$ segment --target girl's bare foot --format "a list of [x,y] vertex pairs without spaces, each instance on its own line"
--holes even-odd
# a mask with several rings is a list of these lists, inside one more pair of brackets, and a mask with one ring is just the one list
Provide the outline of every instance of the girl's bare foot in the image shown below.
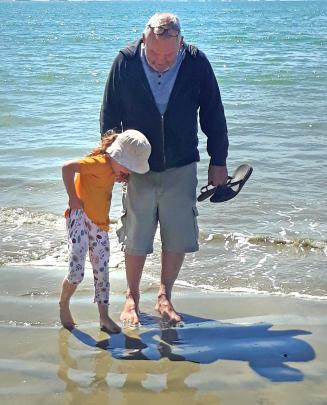
[[181,322],[182,318],[181,317],[175,310],[170,300],[168,300],[165,294],[162,294],[158,296],[158,300],[155,309],[159,312],[163,319],[168,321],[174,324]]
[[138,313],[138,309],[136,304],[135,301],[131,295],[130,295],[128,296],[127,296],[125,304],[123,309],[121,313],[120,319],[122,322],[123,326],[130,327],[137,327],[140,325],[140,321]]
[[59,303],[60,311],[60,319],[63,327],[69,330],[70,331],[75,328],[76,325],[73,319],[69,308],[69,304]]
[[121,332],[121,328],[108,316],[100,318],[100,329],[105,332],[109,334],[114,334],[119,333]]

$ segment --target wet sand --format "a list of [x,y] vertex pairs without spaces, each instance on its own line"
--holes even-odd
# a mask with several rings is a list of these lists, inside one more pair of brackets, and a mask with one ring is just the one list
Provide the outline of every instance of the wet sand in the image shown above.
[[[24,401],[24,405],[35,404],[154,404],[327,404],[327,349],[326,342],[327,326],[326,303],[322,301],[307,301],[294,298],[210,293],[177,288],[174,297],[175,306],[184,316],[184,325],[172,328],[161,322],[154,310],[157,286],[145,281],[142,285],[142,326],[136,330],[128,330],[111,337],[98,329],[96,307],[92,302],[92,279],[86,278],[73,300],[71,309],[79,326],[71,333],[61,328],[58,317],[58,295],[65,270],[52,267],[29,267],[10,266],[1,268],[0,323],[0,403],[13,405]],[[124,281],[122,270],[111,273],[112,293],[110,313],[117,322],[123,301]]]

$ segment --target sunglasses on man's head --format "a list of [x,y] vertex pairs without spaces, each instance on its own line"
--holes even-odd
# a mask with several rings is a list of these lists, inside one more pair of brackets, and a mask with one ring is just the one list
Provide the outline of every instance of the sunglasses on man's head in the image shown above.
[[180,30],[176,28],[166,28],[159,26],[161,27],[153,27],[150,25],[147,26],[152,29],[153,33],[160,36],[161,35],[165,35],[173,37],[177,37],[180,33]]

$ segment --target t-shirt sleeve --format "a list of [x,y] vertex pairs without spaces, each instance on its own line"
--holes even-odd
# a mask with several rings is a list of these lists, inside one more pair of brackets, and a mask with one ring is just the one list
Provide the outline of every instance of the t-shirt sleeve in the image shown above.
[[78,162],[80,166],[80,174],[83,175],[96,174],[99,170],[101,168],[101,164],[97,158],[91,156],[87,156],[79,160]]

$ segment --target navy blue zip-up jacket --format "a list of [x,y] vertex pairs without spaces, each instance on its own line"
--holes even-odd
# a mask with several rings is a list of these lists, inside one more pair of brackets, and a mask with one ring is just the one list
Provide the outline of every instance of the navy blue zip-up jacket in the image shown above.
[[185,56],[177,75],[165,113],[161,115],[158,109],[143,68],[139,50],[141,39],[130,46],[120,51],[113,63],[106,84],[100,116],[100,130],[102,135],[109,129],[117,127],[124,130],[135,129],[143,133],[148,139],[152,147],[151,155],[149,159],[150,169],[154,171],[162,171],[169,168],[183,166],[200,160],[198,149],[198,111],[201,129],[207,137],[207,148],[211,165],[225,166],[228,149],[228,139],[226,121],[218,85],[212,68],[204,53],[193,46],[185,45]]

